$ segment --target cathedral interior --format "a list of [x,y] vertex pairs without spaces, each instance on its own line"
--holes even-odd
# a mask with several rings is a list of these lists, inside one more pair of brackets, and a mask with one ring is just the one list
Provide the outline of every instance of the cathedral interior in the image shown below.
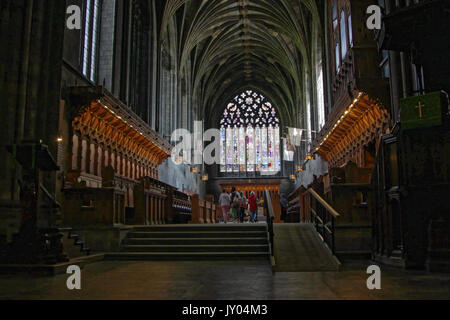
[[[0,13],[0,299],[252,299],[450,299],[450,63],[450,0],[1,0]],[[245,203],[243,220],[227,223],[228,210],[220,195],[236,191],[244,198],[255,196],[257,223],[248,220]],[[70,266],[80,267],[83,289],[70,291],[66,285]],[[381,270],[381,288],[369,288],[369,266]]]

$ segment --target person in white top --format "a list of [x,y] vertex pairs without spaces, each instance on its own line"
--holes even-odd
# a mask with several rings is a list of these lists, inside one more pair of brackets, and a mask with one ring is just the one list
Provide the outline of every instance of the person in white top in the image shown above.
[[230,210],[231,200],[230,195],[225,191],[227,190],[223,190],[222,194],[221,194],[219,199],[219,203],[222,209],[222,211],[224,223],[227,223]]

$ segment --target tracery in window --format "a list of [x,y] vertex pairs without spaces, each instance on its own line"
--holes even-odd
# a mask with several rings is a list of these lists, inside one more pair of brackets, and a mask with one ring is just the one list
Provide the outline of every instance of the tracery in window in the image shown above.
[[86,0],[85,9],[85,13],[83,45],[82,66],[83,74],[91,80],[91,81],[95,81],[96,77],[96,72],[98,56],[99,34],[98,35],[100,24],[100,7],[101,5],[100,0]]
[[220,124],[221,138],[220,151],[220,169],[222,173],[257,172],[279,172],[281,168],[280,145],[280,122],[275,108],[264,96],[252,90],[247,90],[238,95],[229,103],[224,112]]
[[346,21],[345,11],[343,10],[341,11],[340,30],[341,50],[341,57],[344,61],[347,55],[348,46],[347,41]]

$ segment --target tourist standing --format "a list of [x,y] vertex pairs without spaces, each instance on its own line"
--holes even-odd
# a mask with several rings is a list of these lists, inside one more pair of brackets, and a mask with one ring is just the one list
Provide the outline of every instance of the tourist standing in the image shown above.
[[284,194],[281,195],[280,203],[282,212],[281,213],[281,218],[280,218],[284,223],[285,221],[287,216],[287,212],[289,204],[289,203]]
[[240,201],[241,201],[239,193],[236,191],[235,187],[232,188],[231,199],[231,208],[232,212],[233,220],[237,220],[239,219],[240,207]]
[[231,200],[230,196],[226,191],[224,189],[220,196],[219,200],[219,204],[221,205],[224,223],[227,223],[230,209]]
[[240,193],[241,198],[240,209],[240,222],[242,223],[244,222],[244,218],[246,213],[245,213],[248,203],[247,204],[247,199],[242,191]]
[[255,223],[257,218],[258,210],[257,202],[255,193],[252,191],[248,199],[249,208],[250,214],[250,218],[252,223]]

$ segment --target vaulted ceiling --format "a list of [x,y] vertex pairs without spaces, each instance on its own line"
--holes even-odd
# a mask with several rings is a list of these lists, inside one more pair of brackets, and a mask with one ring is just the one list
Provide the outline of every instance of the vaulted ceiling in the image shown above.
[[174,42],[173,38],[167,36],[171,23],[177,31],[177,65],[180,79],[189,75],[193,90],[193,95],[197,97],[204,115],[214,114],[214,108],[224,107],[224,103],[232,98],[239,90],[250,87],[263,93],[275,103],[285,121],[293,123],[302,103],[302,90],[304,75],[310,65],[313,36],[313,28],[321,28],[319,9],[321,1],[315,0],[168,0],[162,8],[161,39],[173,39],[165,41]]

